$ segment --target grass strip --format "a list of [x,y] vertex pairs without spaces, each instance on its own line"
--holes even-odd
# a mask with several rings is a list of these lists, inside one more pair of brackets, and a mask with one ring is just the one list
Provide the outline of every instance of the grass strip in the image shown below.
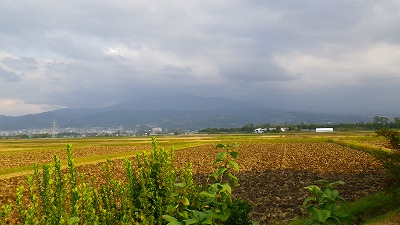
[[359,150],[372,154],[385,154],[390,153],[393,151],[391,149],[387,148],[374,146],[369,144],[361,143],[357,142],[347,141],[336,139],[330,139],[330,142],[357,150]]
[[[371,219],[376,217],[378,221],[383,220],[379,218],[386,219],[388,216],[391,220],[392,218],[396,218],[400,215],[395,213],[400,211],[399,202],[395,195],[383,192],[379,192],[374,194],[363,197],[353,202],[347,203],[342,208],[343,212],[350,216],[350,224],[360,224],[364,221],[376,221]],[[288,223],[288,225],[302,225],[310,218],[298,218]],[[388,213],[387,217],[381,215],[387,215],[384,213]]]
[[364,222],[363,224],[366,225],[393,225],[400,224],[400,207],[398,207],[398,208],[382,215],[378,216]]
[[343,208],[343,211],[351,216],[353,222],[359,223],[365,221],[383,214],[393,210],[398,207],[398,200],[394,194],[382,192],[380,192],[361,198],[354,202],[346,204]]

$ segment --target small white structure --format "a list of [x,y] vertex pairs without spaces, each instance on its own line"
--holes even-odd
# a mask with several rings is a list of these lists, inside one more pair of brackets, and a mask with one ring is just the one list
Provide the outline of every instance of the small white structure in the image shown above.
[[316,130],[314,131],[319,132],[332,132],[335,130],[332,128],[316,128]]
[[152,128],[152,133],[155,134],[161,134],[162,132],[162,128],[157,127],[153,127],[155,128]]
[[254,133],[263,133],[267,131],[267,128],[258,128],[254,130]]

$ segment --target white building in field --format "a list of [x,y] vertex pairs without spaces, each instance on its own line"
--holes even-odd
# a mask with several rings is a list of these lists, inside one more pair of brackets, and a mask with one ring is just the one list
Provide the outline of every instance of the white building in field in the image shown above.
[[319,132],[332,132],[335,130],[332,128],[316,128],[316,130],[314,131]]
[[[264,133],[268,131],[272,132],[277,130],[277,128],[258,128],[254,130],[254,133]],[[288,128],[279,128],[280,130],[278,131],[285,132],[291,130]]]
[[254,133],[263,133],[267,131],[267,128],[258,128],[254,130]]

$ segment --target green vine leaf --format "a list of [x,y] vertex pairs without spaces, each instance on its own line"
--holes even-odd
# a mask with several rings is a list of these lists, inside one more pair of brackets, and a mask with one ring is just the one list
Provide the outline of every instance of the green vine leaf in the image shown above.
[[230,160],[227,161],[227,162],[229,166],[231,166],[235,171],[239,171],[239,164],[238,166],[237,162]]

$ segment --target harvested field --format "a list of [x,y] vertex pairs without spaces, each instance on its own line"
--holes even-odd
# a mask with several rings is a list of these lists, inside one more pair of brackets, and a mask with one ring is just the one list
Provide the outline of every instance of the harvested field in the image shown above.
[[[289,220],[297,216],[306,215],[301,205],[307,194],[303,187],[313,184],[316,180],[325,179],[332,181],[342,180],[346,182],[345,186],[339,188],[342,194],[349,202],[368,194],[381,190],[381,182],[384,176],[384,172],[379,161],[369,154],[331,143],[269,143],[267,144],[243,144],[239,146],[239,155],[238,162],[242,171],[238,174],[240,186],[235,189],[237,195],[250,201],[254,206],[253,218],[263,224]],[[201,166],[208,162],[212,162],[218,150],[211,146],[206,146],[199,148],[187,149],[176,154],[178,161],[183,162],[188,159],[193,163],[195,174],[211,174],[212,167]],[[199,176],[200,180],[204,182],[205,176]]]
[[[239,146],[239,155],[238,160],[241,170],[238,174],[239,180],[239,185],[234,192],[235,196],[240,196],[251,202],[255,206],[251,217],[262,224],[267,224],[279,221],[286,221],[305,214],[301,205],[307,194],[303,187],[307,186],[320,179],[326,179],[332,181],[342,180],[346,182],[345,186],[338,188],[347,200],[351,201],[368,194],[381,190],[380,184],[384,176],[384,172],[379,162],[371,155],[332,143],[244,143]],[[208,174],[212,173],[214,169],[212,163],[220,149],[216,149],[214,145],[205,145],[198,147],[193,147],[176,151],[176,165],[181,166],[188,162],[193,163],[193,172],[198,182],[204,183]],[[1,181],[0,188],[0,199],[1,203],[14,201],[16,187],[24,183],[24,177],[14,177]],[[78,168],[82,172],[97,177],[101,183],[101,172],[100,165],[85,165]],[[124,177],[122,160],[115,160],[112,164],[116,172],[115,177]]]
[[[7,152],[0,154],[0,168],[5,168],[26,166],[30,166],[36,163],[42,164],[45,163],[53,163],[53,155],[59,155],[61,160],[66,160],[66,153],[65,149],[58,149],[56,150],[49,150],[26,152],[28,151],[8,153]],[[82,158],[103,155],[115,154],[126,153],[136,151],[141,151],[145,149],[142,146],[141,148],[132,146],[97,146],[95,147],[76,148],[73,153],[73,158]],[[151,149],[150,145],[147,149]]]

